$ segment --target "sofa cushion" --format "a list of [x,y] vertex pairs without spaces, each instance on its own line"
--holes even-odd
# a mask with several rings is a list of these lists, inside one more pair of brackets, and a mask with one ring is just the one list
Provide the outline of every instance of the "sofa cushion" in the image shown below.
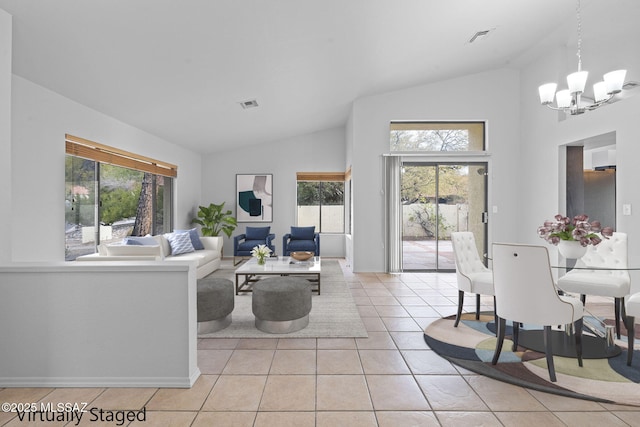
[[313,240],[315,232],[315,226],[310,226],[306,227],[291,227],[291,240]]
[[238,244],[238,251],[251,251],[254,247],[262,244],[262,245],[266,244],[264,239],[261,240],[246,240]]
[[161,256],[160,248],[159,245],[127,245],[118,244],[114,245],[106,245],[106,255],[109,256]]
[[175,256],[186,253],[194,252],[194,248],[191,242],[190,236],[188,232],[180,233],[175,232],[171,233],[165,234],[171,248],[171,255]]
[[128,245],[149,245],[153,246],[158,245],[158,243],[156,239],[151,236],[146,236],[142,237],[138,236],[128,236],[123,239],[123,244]]
[[314,252],[315,255],[316,248],[314,240],[291,240],[288,244],[287,249],[289,252],[304,251]]
[[174,233],[183,233],[188,232],[191,240],[191,242],[195,250],[201,250],[205,249],[201,241],[196,228],[191,228],[193,229],[183,230],[174,230]]
[[165,261],[196,261],[197,268],[204,265],[221,257],[219,251],[207,250],[202,250],[200,251],[195,251],[165,258]]
[[245,236],[245,240],[261,240],[264,245],[265,241],[270,232],[270,226],[265,227],[246,227]]

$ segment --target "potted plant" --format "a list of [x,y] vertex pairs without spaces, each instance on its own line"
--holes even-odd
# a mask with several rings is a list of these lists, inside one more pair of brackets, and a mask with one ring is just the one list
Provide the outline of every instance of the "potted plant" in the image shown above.
[[201,224],[201,231],[203,236],[219,236],[222,231],[229,239],[232,233],[237,226],[237,222],[231,210],[223,210],[225,202],[218,204],[211,203],[209,206],[199,206],[199,210],[197,214],[197,218],[192,219],[192,223]]
[[610,227],[602,227],[599,221],[589,222],[589,217],[583,214],[576,216],[572,219],[559,214],[555,216],[553,221],[546,221],[537,230],[538,235],[549,243],[556,245],[565,258],[580,258],[586,251],[586,247],[590,244],[594,246],[598,245],[601,241],[600,236],[595,233],[600,233],[601,237],[607,238],[613,234],[613,229]]

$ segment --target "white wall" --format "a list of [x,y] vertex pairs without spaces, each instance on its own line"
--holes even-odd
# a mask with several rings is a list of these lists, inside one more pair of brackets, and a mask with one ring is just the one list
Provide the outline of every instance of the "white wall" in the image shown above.
[[[11,203],[5,202],[11,200],[11,77],[12,30],[12,16],[0,9],[0,200],[6,201],[0,204],[0,223],[6,226],[11,223]],[[11,233],[5,233],[4,239],[0,239],[0,263],[9,262],[11,255]]]
[[[346,171],[345,160],[345,128],[337,128],[262,145],[257,145],[236,150],[212,154],[202,157],[202,204],[225,202],[225,207],[231,209],[235,214],[236,174],[273,173],[273,201],[274,207],[272,223],[240,223],[233,235],[243,233],[246,226],[271,226],[271,232],[276,234],[276,252],[282,254],[282,236],[290,231],[290,226],[295,225],[296,207],[296,172],[342,172]],[[321,255],[327,257],[344,257],[344,234],[321,234]],[[225,236],[224,251],[225,256],[233,256],[233,241]]]
[[349,146],[352,150],[354,207],[353,258],[353,269],[357,272],[381,272],[385,269],[384,228],[384,207],[382,153],[389,153],[389,122],[396,120],[439,121],[485,121],[487,125],[487,148],[491,154],[490,163],[489,206],[498,206],[498,213],[490,215],[489,231],[491,240],[508,240],[515,233],[518,222],[516,217],[519,179],[517,162],[519,147],[519,72],[509,69],[501,69],[355,100],[351,118],[353,129],[352,142]]
[[[5,325],[0,331],[0,387],[191,387],[200,374],[197,363],[196,268],[188,262],[155,263],[107,262],[60,263],[31,263],[0,268],[0,324]],[[151,295],[156,298],[149,304]]]
[[175,228],[187,227],[200,201],[200,157],[196,154],[82,105],[15,75],[12,80],[12,135],[11,148],[12,216],[11,221],[12,261],[64,261],[64,227],[65,133],[70,134],[153,158],[170,162],[178,165],[178,176],[175,187]]

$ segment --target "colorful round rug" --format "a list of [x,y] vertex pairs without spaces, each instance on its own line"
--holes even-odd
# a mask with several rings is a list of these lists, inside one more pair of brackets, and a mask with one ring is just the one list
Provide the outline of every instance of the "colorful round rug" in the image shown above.
[[[430,348],[449,361],[468,370],[499,380],[524,387],[565,396],[602,402],[640,406],[640,351],[635,350],[632,366],[626,366],[627,355],[626,336],[614,343],[622,349],[617,356],[600,358],[583,358],[583,367],[578,367],[577,358],[554,356],[554,362],[557,379],[555,383],[550,381],[544,353],[520,347],[512,352],[511,327],[507,328],[505,340],[499,361],[495,366],[491,364],[496,342],[494,317],[493,312],[483,312],[479,320],[475,320],[475,313],[464,314],[458,326],[454,327],[455,316],[440,319],[430,324],[424,331],[424,339]],[[589,339],[600,339],[591,335]],[[590,335],[586,331],[585,338]]]

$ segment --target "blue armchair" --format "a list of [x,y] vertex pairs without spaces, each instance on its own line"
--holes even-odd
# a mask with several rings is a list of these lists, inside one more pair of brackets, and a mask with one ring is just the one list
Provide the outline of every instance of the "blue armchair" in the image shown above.
[[251,251],[255,246],[262,245],[266,245],[275,254],[275,246],[272,242],[275,238],[275,234],[270,233],[270,226],[266,227],[246,227],[246,230],[244,234],[234,236],[234,265],[237,265],[236,258],[251,257]]
[[291,227],[291,232],[284,235],[283,238],[283,256],[289,256],[291,252],[300,251],[305,251],[314,252],[314,256],[320,256],[320,234],[315,232],[315,226],[311,226],[307,227]]

